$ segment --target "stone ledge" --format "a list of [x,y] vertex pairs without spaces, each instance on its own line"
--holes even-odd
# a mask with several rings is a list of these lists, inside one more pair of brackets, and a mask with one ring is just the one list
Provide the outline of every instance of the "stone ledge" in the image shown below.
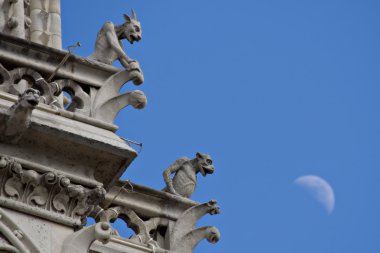
[[[87,124],[97,127],[114,132],[118,131],[118,126],[111,124],[86,116],[76,113],[57,108],[54,109],[53,107],[45,104],[40,103],[37,107],[36,109],[45,112],[61,116],[65,118],[71,119]],[[18,100],[18,96],[14,95],[0,91],[0,98],[6,100],[6,101],[15,102]],[[3,107],[7,109],[8,107],[3,106]],[[11,104],[8,105],[11,106]]]
[[[77,181],[86,182],[91,181],[96,181],[103,185],[107,188],[117,181],[122,174],[137,155],[136,151],[113,132],[88,124],[56,115],[42,110],[37,109],[32,113],[31,125],[18,144],[0,143],[0,152],[33,164],[39,164],[44,167],[52,168],[60,171],[61,173],[69,175],[75,175]],[[9,108],[13,103],[10,101],[0,100],[0,108]]]
[[192,200],[161,191],[150,188],[133,183],[119,181],[107,192],[105,201],[101,204],[104,209],[112,205],[125,207],[129,208],[138,214],[145,218],[161,217],[176,221],[180,215],[182,215],[188,208],[199,205],[199,203]]
[[111,237],[111,238],[110,242],[105,245],[104,245],[97,241],[93,243],[91,247],[89,252],[92,253],[118,253],[122,252],[135,253],[168,253],[171,252],[160,248],[149,248],[145,246],[137,244],[135,243],[137,242],[131,242],[127,239],[126,239],[119,237]]
[[[29,41],[1,33],[0,34],[0,61],[19,67],[30,67],[46,75],[47,77],[54,72],[56,68],[67,53],[67,51],[52,48]],[[104,82],[112,75],[121,70],[118,68],[81,57],[72,54],[67,61],[58,71],[56,77],[74,80],[78,82],[96,87],[101,87]]]

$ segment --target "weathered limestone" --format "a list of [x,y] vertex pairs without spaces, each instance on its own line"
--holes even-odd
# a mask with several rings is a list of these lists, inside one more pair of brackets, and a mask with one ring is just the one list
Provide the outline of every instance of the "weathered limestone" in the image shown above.
[[[45,46],[4,34],[0,33],[0,55],[1,64],[5,65],[5,64],[15,68],[23,67],[27,67],[31,68],[42,75],[46,78],[51,75],[67,53],[67,51],[50,48]],[[98,62],[89,60],[85,58],[72,54],[65,64],[58,71],[56,75],[56,79],[69,79],[82,84],[97,88],[101,87],[108,78],[121,70],[113,66]]]
[[106,22],[98,33],[95,45],[95,52],[88,58],[90,59],[111,65],[117,60],[127,69],[129,69],[132,62],[136,63],[135,61],[130,59],[125,53],[123,49],[122,40],[125,39],[129,41],[132,45],[136,41],[141,40],[141,26],[139,21],[137,21],[136,13],[132,9],[132,18],[125,14],[124,13],[125,23],[116,27],[112,22]]
[[[157,250],[179,253],[191,253],[193,249],[202,239],[206,239],[211,243],[216,243],[220,237],[219,231],[214,227],[209,227],[195,228],[196,223],[205,215],[208,213],[212,215],[219,213],[219,208],[213,200],[205,204],[201,204],[179,196],[155,190],[128,182],[119,182],[109,190],[106,196],[106,200],[102,203],[101,208],[94,211],[93,215],[98,222],[112,222],[118,218],[122,219],[136,234],[131,237],[127,241],[131,243],[135,243],[144,247]],[[117,230],[112,233],[118,235]]]
[[0,31],[3,33],[18,37],[24,39],[30,40],[39,44],[59,49],[62,47],[61,34],[60,0],[0,0],[0,6],[2,6],[0,13]]
[[[58,170],[77,179],[77,181],[85,182],[90,186],[103,184],[107,187],[117,180],[137,154],[130,146],[117,136],[108,130],[104,129],[82,122],[60,116],[59,111],[52,109],[46,108],[42,105],[38,105],[34,111],[30,122],[30,126],[19,141],[15,144],[0,142],[0,154],[2,154],[14,157],[37,170]],[[17,100],[16,96],[13,101],[5,100],[0,100],[0,108],[8,108]],[[46,159],[46,157],[54,157],[54,159]],[[70,147],[67,149],[62,149],[62,147]]]
[[62,253],[79,253],[88,252],[91,245],[94,241],[98,241],[104,244],[108,243],[111,237],[111,225],[106,222],[100,222],[86,228],[84,228],[76,232],[71,235],[64,241],[63,246]]
[[20,140],[22,136],[30,126],[31,116],[33,111],[39,102],[40,97],[39,92],[40,91],[29,88],[21,95],[16,103],[2,114],[0,114],[0,140],[5,142],[16,143]]
[[62,48],[61,29],[60,2],[60,0],[30,0],[30,16],[31,20],[30,33],[30,37],[31,41],[36,43],[55,48],[60,49]]
[[[83,187],[82,185],[72,184],[69,178],[50,171],[45,173],[41,173],[31,169],[25,169],[20,163],[9,157],[3,156],[0,159],[0,180],[1,184],[0,193],[0,204],[9,208],[13,208],[19,211],[27,213],[32,213],[37,216],[53,221],[77,227],[81,226],[86,222],[86,218],[103,199],[105,195],[105,191],[102,187],[98,186],[91,189]],[[53,214],[48,212],[53,210]]]
[[10,0],[0,0],[0,6],[3,6],[0,10],[0,31],[23,39],[27,38],[29,33],[28,29],[30,20],[28,16],[28,1]]
[[[123,108],[130,105],[137,109],[141,109],[145,107],[147,99],[143,92],[136,90],[123,94],[119,94],[121,87],[126,83],[131,81],[136,85],[140,84],[145,80],[137,62],[131,62],[128,70],[115,70],[106,66],[91,62],[83,58],[71,56],[61,70],[56,71],[54,80],[48,82],[45,77],[50,75],[57,69],[50,66],[53,64],[59,65],[60,61],[54,61],[50,63],[52,56],[63,57],[62,52],[35,45],[30,46],[24,42],[16,40],[12,38],[4,36],[4,41],[0,43],[0,52],[4,51],[7,64],[11,66],[7,68],[0,63],[0,78],[4,80],[0,85],[0,90],[12,94],[19,95],[27,89],[32,87],[38,89],[41,93],[41,98],[40,102],[52,106],[53,110],[61,109],[63,115],[68,111],[78,114],[76,118],[87,123],[89,119],[83,119],[82,115],[102,122],[114,131],[118,128],[112,125],[117,113]],[[36,54],[41,61],[41,66],[36,62],[25,56],[25,50],[32,54]],[[62,90],[71,96],[71,102],[67,105],[64,104],[63,98],[61,95]],[[61,74],[66,65],[69,73]],[[17,68],[12,68],[13,65],[22,66]],[[18,41],[21,44],[15,46]],[[45,53],[46,59],[41,53]],[[93,79],[87,79],[89,75]],[[65,106],[67,110],[62,110]]]
[[209,203],[201,204],[190,208],[183,213],[174,224],[170,232],[169,243],[168,247],[171,251],[181,253],[191,253],[197,244],[203,239],[207,239],[211,243],[215,243],[219,241],[220,237],[220,233],[217,228],[213,227],[209,227],[195,228],[196,222],[203,216],[207,213],[209,213],[212,215],[219,213],[219,208],[216,204],[216,201],[210,201]]
[[[214,170],[212,159],[209,155],[200,153],[196,153],[196,158],[190,160],[189,158],[185,157],[180,158],[177,160],[164,171],[163,175],[165,182],[167,186],[164,190],[176,195],[179,195],[187,198],[191,197],[191,196],[195,189],[197,181],[197,173],[201,173],[204,177],[208,174],[213,174]],[[176,174],[172,180],[171,176],[174,172]]]
[[[124,107],[131,106],[137,109],[143,109],[147,103],[146,95],[140,90],[130,90],[120,95],[121,88],[127,83],[142,84],[144,79],[139,63],[127,56],[122,46],[122,40],[127,39],[131,44],[141,39],[141,26],[133,10],[132,17],[124,15],[126,22],[118,27],[107,21],[98,34],[94,53],[86,59],[61,49],[60,0],[0,0],[0,252],[31,253],[112,253],[122,252],[137,253],[147,252],[158,253],[190,253],[201,240],[206,239],[212,243],[218,242],[220,235],[215,227],[195,227],[197,221],[207,214],[219,214],[219,208],[214,201],[202,204],[189,199],[195,190],[198,172],[204,176],[214,172],[213,162],[209,155],[197,153],[195,159],[181,158],[164,171],[164,179],[167,187],[162,191],[118,180],[138,154],[125,139],[114,134],[118,128],[114,123],[115,117]],[[119,218],[136,233],[129,238],[122,238],[117,230],[110,225]],[[111,66],[118,59],[125,69],[121,69]],[[85,227],[88,217],[94,218],[95,224]]]
[[24,253],[29,252],[42,252],[41,250],[30,237],[26,232],[17,225],[15,220],[11,218],[11,216],[4,209],[0,208],[0,252],[20,252]]
[[142,91],[135,90],[135,91],[125,93],[120,95],[119,92],[121,88],[124,83],[130,80],[139,83],[143,81],[143,77],[138,69],[133,68],[134,63],[131,63],[131,67],[130,70],[125,70],[117,73],[111,76],[103,85],[98,91],[94,100],[92,108],[91,115],[100,120],[104,121],[112,124],[118,112],[123,108],[130,105],[137,109],[143,109],[147,103],[147,99],[145,95]]

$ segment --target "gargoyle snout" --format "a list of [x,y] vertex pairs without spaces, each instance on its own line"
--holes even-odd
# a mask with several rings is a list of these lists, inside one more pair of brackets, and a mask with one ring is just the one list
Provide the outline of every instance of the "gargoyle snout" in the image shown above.
[[21,103],[28,103],[24,105],[34,107],[38,105],[40,98],[40,93],[39,91],[35,89],[29,88],[24,93],[18,100],[25,101]]
[[145,95],[142,91],[138,90],[136,90],[131,93],[131,98],[130,102],[133,107],[137,109],[142,109],[146,106],[147,102],[147,99]]
[[209,242],[214,244],[218,242],[220,238],[220,233],[218,229],[214,227],[210,227],[209,229],[207,238],[208,242]]

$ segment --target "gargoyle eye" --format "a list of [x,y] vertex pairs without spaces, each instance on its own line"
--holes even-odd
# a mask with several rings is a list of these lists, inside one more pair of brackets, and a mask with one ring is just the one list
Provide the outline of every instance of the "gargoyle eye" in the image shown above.
[[140,27],[136,26],[134,27],[136,32],[140,32]]
[[212,160],[208,159],[207,158],[206,162],[208,165],[212,165]]

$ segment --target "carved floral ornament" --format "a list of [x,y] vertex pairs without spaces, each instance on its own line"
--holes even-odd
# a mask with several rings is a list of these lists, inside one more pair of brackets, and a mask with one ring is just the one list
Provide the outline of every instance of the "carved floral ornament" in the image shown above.
[[51,172],[40,173],[33,170],[24,169],[21,164],[17,162],[13,159],[6,156],[0,156],[0,198],[4,198],[12,200],[18,203],[22,203],[31,206],[36,207],[70,218],[80,221],[82,225],[86,222],[86,218],[100,202],[104,200],[106,190],[100,186],[93,189],[86,188],[80,185],[72,184],[67,177]]

